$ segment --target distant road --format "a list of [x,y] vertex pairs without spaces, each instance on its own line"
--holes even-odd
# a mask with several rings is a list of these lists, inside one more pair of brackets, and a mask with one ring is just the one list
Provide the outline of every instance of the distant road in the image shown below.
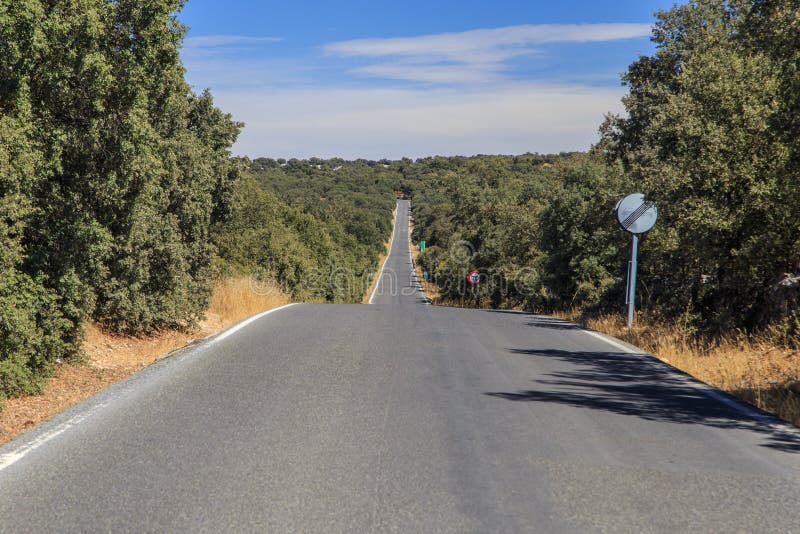
[[553,318],[522,313],[451,309],[426,305],[411,272],[407,233],[408,203],[400,200],[393,244],[386,268],[371,305],[297,305],[273,312],[222,338],[212,339],[164,360],[0,448],[0,532],[53,531],[462,532],[682,532],[686,531],[787,532],[800,530],[800,438],[794,430],[762,416],[622,345]]

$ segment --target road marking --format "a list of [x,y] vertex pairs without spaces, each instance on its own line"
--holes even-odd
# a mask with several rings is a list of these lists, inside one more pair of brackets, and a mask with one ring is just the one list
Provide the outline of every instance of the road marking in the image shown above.
[[594,337],[603,341],[608,344],[613,346],[627,353],[632,354],[641,354],[641,351],[634,351],[629,347],[622,344],[602,334],[593,331],[582,329],[583,332]]
[[60,424],[50,431],[45,433],[33,440],[6,454],[0,455],[0,472],[23,458],[29,453],[66,431],[72,427],[77,425],[107,405],[107,403],[103,403],[98,405],[83,413],[76,415],[64,423]]
[[226,330],[209,340],[209,344],[213,344],[223,340],[252,323],[270,314],[296,305],[298,303],[291,303],[272,309],[271,309],[248,318]]
[[[685,385],[694,389],[715,400],[720,402],[737,411],[763,424],[770,426],[777,424],[784,426],[783,422],[771,416],[766,415],[730,397],[707,384],[694,378],[690,378],[674,371],[672,366],[663,361],[640,350],[635,350],[604,335],[593,331],[582,329],[583,332],[627,353],[636,357],[645,363],[652,364],[658,362],[670,369],[670,375]],[[787,430],[797,433],[796,429],[787,426]]]
[[[61,434],[84,421],[106,406],[109,402],[105,402],[96,405],[74,416],[67,421],[46,432],[11,451],[0,456],[0,472],[15,463],[30,453]],[[295,305],[297,303],[292,303],[263,312],[246,319],[208,340],[205,346],[209,346],[230,336],[250,324],[270,314]]]
[[376,294],[378,288],[382,281],[382,278],[385,267],[391,255],[395,234],[397,230],[397,218],[399,207],[399,202],[394,210],[393,219],[393,227],[392,234],[390,240],[389,251],[378,274],[378,280],[367,303],[369,304],[373,304],[373,300]]

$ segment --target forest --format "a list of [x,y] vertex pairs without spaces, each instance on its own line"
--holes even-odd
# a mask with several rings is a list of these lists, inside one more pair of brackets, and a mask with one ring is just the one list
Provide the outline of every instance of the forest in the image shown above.
[[78,2],[26,0],[0,3],[0,209],[0,398],[41,392],[58,361],[79,361],[85,323],[91,320],[114,334],[141,335],[167,329],[191,329],[205,313],[215,280],[234,273],[275,280],[296,300],[360,302],[390,230],[395,184],[377,162],[255,161],[231,157],[231,148],[243,126],[216,107],[210,92],[194,93],[185,80],[180,51],[187,30],[177,19],[181,1],[85,0]]
[[[624,100],[626,116],[608,116],[600,127],[601,139],[588,153],[541,156],[424,159],[403,170],[416,210],[415,238],[430,245],[419,259],[441,288],[443,297],[469,305],[520,308],[542,311],[577,310],[590,314],[622,308],[631,238],[619,228],[612,215],[617,200],[637,190],[658,205],[661,220],[642,240],[638,305],[657,319],[680,320],[698,331],[715,334],[739,330],[776,329],[784,341],[796,343],[800,330],[800,58],[800,14],[794,2],[731,2],[699,1],[658,13],[653,35],[657,51],[632,63],[622,79],[630,91]],[[465,289],[465,275],[471,268],[480,270],[488,281],[475,293]]]
[[233,214],[227,221],[214,225],[213,240],[219,253],[218,268],[222,274],[233,272],[274,280],[293,298],[306,301],[351,303],[360,302],[378,266],[377,262],[391,231],[397,174],[373,161],[312,160],[279,160],[260,158],[253,161],[240,160],[244,173],[236,188]]
[[[0,397],[39,393],[59,360],[79,360],[83,325],[92,320],[112,332],[139,335],[163,329],[189,329],[205,314],[214,280],[236,273],[278,282],[294,299],[321,302],[360,302],[389,236],[396,194],[414,199],[415,238],[429,244],[419,260],[446,299],[463,305],[543,311],[576,310],[589,314],[621,308],[631,238],[616,225],[611,211],[622,196],[638,190],[659,205],[660,221],[642,240],[638,305],[657,318],[681,321],[702,333],[775,328],[789,344],[800,337],[800,11],[793,0],[697,0],[658,14],[653,33],[656,53],[636,59],[623,76],[625,115],[605,117],[597,144],[587,152],[550,155],[432,157],[394,161],[234,158],[230,150],[244,126],[216,107],[209,91],[195,93],[185,80],[179,52],[187,29],[177,20],[182,1],[22,0],[0,3],[0,281]],[[477,268],[487,280],[477,292],[465,289],[465,275]]]

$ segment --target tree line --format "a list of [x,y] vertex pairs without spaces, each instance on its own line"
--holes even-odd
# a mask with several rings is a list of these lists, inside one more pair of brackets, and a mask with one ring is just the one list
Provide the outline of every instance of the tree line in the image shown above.
[[239,172],[227,153],[242,127],[215,107],[209,93],[195,94],[186,83],[179,51],[186,29],[175,19],[181,1],[17,0],[0,2],[0,206],[0,396],[38,392],[57,358],[73,358],[79,354],[82,322],[91,318],[116,331],[132,333],[192,325],[207,306],[213,249],[210,243],[211,224],[228,216],[231,188]]
[[[658,13],[652,37],[657,49],[653,55],[639,57],[622,77],[630,92],[624,99],[627,116],[608,116],[601,126],[601,141],[587,154],[563,155],[553,161],[535,157],[432,158],[406,171],[417,215],[416,237],[432,244],[420,260],[445,289],[445,296],[456,298],[463,294],[462,269],[478,268],[501,280],[508,275],[514,283],[489,283],[470,301],[478,304],[544,310],[575,308],[591,312],[618,308],[622,301],[630,242],[613,221],[612,211],[618,198],[638,190],[659,206],[660,222],[642,241],[640,288],[642,303],[655,317],[683,319],[706,333],[773,326],[788,338],[800,335],[800,47],[800,11],[791,0],[698,0]],[[463,240],[475,248],[467,263],[456,251]]]
[[177,20],[182,0],[0,0],[0,317],[0,398],[40,392],[58,361],[81,359],[82,324],[92,319],[113,332],[137,335],[164,329],[189,329],[205,314],[215,278],[236,272],[277,279],[298,299],[354,303],[361,298],[390,227],[394,185],[377,162],[272,161],[231,158],[230,149],[243,126],[217,108],[209,92],[195,93],[185,80],[180,51],[187,29]]
[[360,302],[378,266],[377,261],[391,230],[397,174],[374,161],[346,161],[339,159],[282,160],[259,158],[252,161],[241,159],[245,172],[235,191],[233,216],[214,226],[213,241],[219,252],[219,269],[224,272],[237,272],[277,281],[285,291],[298,300],[349,303]]

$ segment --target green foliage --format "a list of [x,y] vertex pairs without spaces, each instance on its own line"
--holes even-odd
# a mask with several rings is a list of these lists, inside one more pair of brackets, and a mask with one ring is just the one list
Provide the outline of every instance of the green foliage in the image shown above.
[[17,271],[7,271],[0,281],[0,352],[3,356],[0,360],[0,397],[40,393],[45,380],[50,373],[55,359],[69,354],[71,349],[63,334],[69,331],[71,324],[60,312],[58,299],[54,292],[45,288],[41,279],[33,279]]
[[620,299],[624,293],[624,266],[627,260],[628,238],[614,221],[612,214],[616,203],[631,187],[618,166],[607,166],[591,157],[581,157],[559,162],[554,172],[559,178],[547,207],[542,211],[539,223],[541,227],[541,247],[546,258],[543,264],[543,280],[549,300],[538,303],[548,309],[585,308]]
[[15,394],[36,390],[53,360],[77,353],[82,322],[91,316],[115,330],[134,333],[191,325],[207,305],[214,247],[210,243],[210,225],[230,215],[232,190],[238,177],[238,166],[227,154],[241,126],[215,108],[210,94],[194,95],[185,81],[178,50],[186,30],[175,19],[181,0],[124,1],[87,0],[0,0],[0,206],[5,214],[0,224],[0,273],[5,284],[1,293],[3,312],[0,393]]
[[314,159],[308,161],[292,160],[283,164],[269,158],[261,158],[251,162],[244,161],[250,168],[235,190],[233,213],[229,220],[215,226],[214,241],[225,264],[237,270],[278,280],[287,292],[302,300],[341,302],[359,302],[369,284],[370,276],[377,268],[377,259],[391,230],[391,213],[394,206],[393,186],[397,177],[395,172],[373,163]]
[[[564,154],[557,156],[526,155],[517,157],[483,156],[472,158],[440,158],[419,161],[407,168],[405,179],[414,192],[415,240],[426,240],[428,247],[418,260],[438,285],[443,297],[469,305],[549,311],[577,308],[588,309],[608,309],[622,300],[630,238],[615,223],[612,213],[617,200],[633,187],[619,164],[608,165],[597,151],[592,154]],[[474,268],[484,275],[484,283],[476,288],[467,287],[466,274]]]
[[[625,194],[640,190],[659,205],[660,222],[641,242],[640,302],[661,315],[693,318],[696,326],[712,331],[770,326],[796,332],[800,254],[800,49],[797,45],[800,13],[792,0],[760,1],[696,0],[660,13],[654,31],[655,55],[638,58],[623,77],[630,90],[624,101],[628,112],[625,118],[610,116],[601,127],[602,139],[588,155],[553,158],[531,157],[433,158],[405,165],[403,189],[413,193],[417,220],[416,237],[433,245],[419,259],[443,288],[442,294],[455,299],[464,295],[463,277],[472,267],[507,280],[525,268],[525,292],[510,284],[488,284],[478,290],[473,304],[548,310],[577,307],[587,310],[621,306],[629,238],[612,223],[613,204]],[[465,263],[454,260],[453,246],[463,240],[469,242],[476,251]]]
[[800,189],[797,176],[800,147],[797,136],[800,112],[797,106],[798,14],[795,2],[735,2],[697,1],[660,13],[654,36],[658,52],[633,64],[625,78],[631,90],[625,102],[630,117],[618,119],[607,143],[625,163],[636,186],[658,202],[664,219],[649,241],[644,268],[647,278],[658,282],[652,297],[666,313],[675,313],[688,308],[713,328],[752,327],[780,319],[771,303],[776,283],[783,274],[800,268]]

